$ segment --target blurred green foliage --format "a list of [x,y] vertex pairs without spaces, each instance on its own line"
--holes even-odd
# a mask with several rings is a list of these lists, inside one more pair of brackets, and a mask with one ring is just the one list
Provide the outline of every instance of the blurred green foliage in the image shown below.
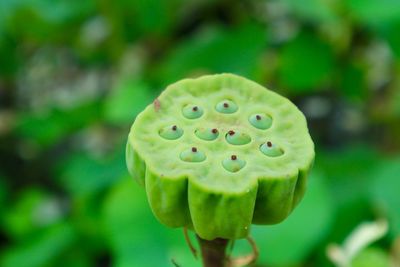
[[[99,1],[0,0],[0,267],[92,266],[144,267],[173,266],[172,260],[181,266],[199,266],[185,243],[180,229],[168,229],[156,221],[147,204],[144,190],[128,177],[125,165],[124,147],[129,128],[136,115],[157,96],[166,85],[182,78],[217,72],[233,72],[250,78],[292,99],[307,116],[311,133],[316,142],[317,156],[308,191],[300,205],[286,221],[276,226],[253,226],[252,233],[260,249],[260,258],[256,266],[333,266],[326,255],[326,246],[332,242],[341,243],[357,225],[364,221],[382,218],[389,220],[389,232],[383,239],[362,251],[353,261],[355,267],[388,266],[389,261],[400,255],[399,247],[394,245],[400,234],[400,0],[301,0],[256,0],[234,1],[196,0],[135,0]],[[232,254],[237,255],[249,252],[249,246],[240,239]]]

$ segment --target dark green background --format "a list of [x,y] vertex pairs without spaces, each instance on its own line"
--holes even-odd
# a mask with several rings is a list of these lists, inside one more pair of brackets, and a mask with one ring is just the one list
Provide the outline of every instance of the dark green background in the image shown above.
[[[143,0],[90,1],[86,0],[0,0],[0,267],[90,266],[145,267],[173,266],[171,258],[183,267],[198,266],[186,246],[180,229],[168,229],[156,221],[148,206],[144,190],[130,179],[125,167],[124,146],[129,128],[136,115],[170,83],[186,77],[193,77],[208,73],[231,72],[250,78],[291,99],[307,116],[311,133],[316,145],[317,156],[304,201],[284,223],[276,226],[257,226],[251,231],[260,248],[261,256],[257,266],[332,266],[325,253],[328,243],[341,243],[360,222],[386,218],[389,222],[389,233],[361,254],[357,267],[383,267],[389,256],[399,255],[400,209],[400,0],[285,0],[281,1]],[[234,255],[249,252],[245,242],[238,241]],[[373,261],[384,261],[380,266]]]

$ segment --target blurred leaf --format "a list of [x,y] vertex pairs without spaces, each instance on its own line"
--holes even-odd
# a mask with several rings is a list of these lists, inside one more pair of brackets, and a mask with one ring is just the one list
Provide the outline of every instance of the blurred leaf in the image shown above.
[[132,80],[125,80],[119,82],[113,89],[110,94],[106,100],[105,105],[105,120],[118,124],[125,124],[132,123],[137,114],[143,110],[148,104],[152,102],[155,97],[148,87],[145,83]]
[[371,24],[382,24],[389,23],[393,21],[398,20],[400,16],[400,1],[396,0],[349,0],[343,2],[352,16],[362,23]]
[[103,159],[99,159],[85,153],[80,153],[72,154],[60,165],[59,174],[61,183],[73,196],[80,196],[95,193],[110,186],[118,181],[127,171],[125,164],[125,149],[118,149],[115,154]]
[[302,33],[293,40],[284,46],[280,55],[279,78],[282,84],[282,86],[294,93],[305,93],[314,91],[320,88],[332,75],[335,66],[334,55],[331,47],[324,43],[316,36],[309,33]]
[[311,254],[311,252],[316,246],[320,242],[325,238],[331,226],[334,211],[329,192],[325,183],[324,178],[320,173],[314,170],[309,180],[308,188],[304,199],[288,218],[280,224],[271,226],[257,226],[253,227],[252,235],[255,239],[260,251],[260,257],[259,262],[262,264],[268,264],[268,266],[291,266],[302,261]]
[[[371,219],[372,215],[372,212],[369,200],[366,195],[361,197],[362,193],[355,192],[356,197],[349,197],[340,201],[340,203],[337,203],[334,224],[335,227],[332,228],[328,237],[328,241],[339,243],[346,239],[351,231],[356,227],[363,221]],[[352,191],[357,191],[354,187]],[[364,194],[366,192],[361,192]]]
[[135,15],[135,26],[139,28],[142,33],[150,34],[154,33],[163,34],[167,33],[174,22],[176,22],[176,18],[178,15],[179,7],[183,1],[179,0],[164,1],[154,0],[148,0],[144,1],[140,0],[136,0],[132,1],[124,1],[132,4],[132,8]]
[[[14,1],[6,1],[1,7],[5,8],[4,15],[5,27],[8,32],[22,40],[29,42],[49,42],[61,40],[65,43],[70,37],[75,35],[77,23],[73,23],[78,21],[93,12],[95,6],[93,1],[87,0],[77,2],[65,0],[54,1],[44,0],[18,0]],[[29,21],[29,26],[26,25],[26,21]]]
[[1,204],[4,200],[6,196],[8,187],[6,180],[7,182],[7,178],[0,172],[0,202]]
[[374,179],[371,185],[370,189],[374,198],[375,203],[384,210],[389,218],[390,232],[395,236],[400,234],[400,181],[399,177],[400,169],[400,158],[392,160],[387,160],[381,163],[371,175]]
[[[61,267],[91,267],[96,266],[93,264],[94,260],[87,253],[87,251],[81,249],[81,247],[76,246],[75,248],[67,251],[60,256],[54,260],[54,266]],[[82,244],[79,245],[82,246]]]
[[61,224],[49,228],[42,232],[36,234],[33,239],[26,238],[21,244],[9,247],[0,254],[0,266],[5,267],[12,267],[27,266],[32,267],[51,266],[50,262],[56,257],[60,255],[66,248],[72,245],[76,236],[72,227],[67,224]]
[[104,1],[98,1],[100,11],[104,17],[106,17],[112,27],[112,31],[119,34],[121,36],[113,36],[114,39],[119,38],[125,38],[131,41],[132,40],[138,37],[156,37],[168,35],[173,26],[177,23],[182,1],[180,0],[161,1],[157,0],[119,0],[114,2]]
[[398,20],[390,24],[386,24],[379,27],[379,31],[383,37],[387,40],[394,54],[399,61],[400,59],[400,35],[398,31],[400,27],[400,16],[398,16]]
[[334,12],[334,7],[331,2],[323,0],[305,0],[301,1],[291,0],[284,0],[291,10],[297,15],[306,20],[310,20],[315,23],[325,22],[330,21],[337,19],[336,15]]
[[15,8],[20,4],[18,0],[2,0],[4,1],[0,1],[0,29],[5,26],[5,22],[9,16],[13,14]]
[[9,192],[8,192],[9,190],[6,178],[0,172],[0,223],[2,222],[3,214],[3,213],[5,210],[4,206],[5,206],[7,197]]
[[252,76],[260,63],[260,59],[266,44],[266,30],[258,25],[250,24],[244,24],[237,28],[230,29],[218,28],[215,27],[202,30],[176,46],[167,56],[162,62],[159,71],[159,79],[164,84],[168,84],[179,79],[192,75],[197,72],[197,74],[207,72],[213,73],[230,72],[243,75],[248,77]]
[[30,1],[29,6],[33,8],[40,16],[45,21],[56,25],[62,23],[67,23],[72,21],[77,18],[87,16],[91,14],[94,10],[95,6],[95,2],[88,0],[82,0],[78,2],[74,1],[64,0],[53,1],[49,0],[25,0],[26,3]]
[[341,69],[340,82],[338,89],[342,91],[345,96],[349,99],[354,100],[364,100],[367,94],[367,88],[365,80],[365,74],[363,69],[359,66],[355,64],[350,63]]
[[41,190],[31,188],[21,193],[21,194],[15,203],[11,204],[9,208],[4,214],[3,221],[4,228],[9,236],[14,239],[24,239],[26,235],[30,234],[49,225],[60,221],[62,214],[60,210],[59,203]]
[[89,103],[73,109],[65,110],[54,109],[48,112],[39,114],[33,114],[25,113],[21,114],[18,120],[18,124],[16,130],[19,135],[44,147],[52,145],[58,142],[63,138],[93,121],[100,117],[99,111],[100,109],[98,103]]
[[368,190],[372,181],[371,172],[378,163],[379,156],[371,147],[365,146],[355,146],[342,149],[323,151],[318,151],[316,161],[318,165],[324,173],[329,185],[329,190],[334,199],[334,203],[336,207],[335,226],[332,230],[329,236],[329,240],[335,242],[342,242],[347,236],[360,222],[370,218],[371,213]]
[[323,170],[329,184],[329,188],[333,195],[337,206],[345,206],[350,201],[362,199],[368,195],[369,186],[372,181],[371,172],[379,164],[380,160],[379,154],[371,147],[367,146],[350,146],[343,149],[320,151],[317,155],[318,166]]
[[[389,116],[393,116],[395,118],[400,118],[400,90],[395,90],[397,89],[393,88],[394,89],[389,101],[388,112],[389,110],[390,114]],[[396,121],[392,124],[397,125]]]
[[0,67],[0,78],[2,77],[13,76],[17,70],[21,62],[19,60],[16,49],[16,41],[6,34],[2,32],[1,25],[2,23],[0,18],[0,60],[1,58]]
[[142,266],[168,266],[166,236],[168,229],[156,221],[146,201],[146,197],[144,189],[140,187],[131,179],[124,179],[113,190],[105,200],[104,213],[104,222],[109,234],[110,241],[115,258],[114,266],[119,267]]
[[364,250],[355,257],[352,263],[352,267],[391,267],[390,261],[388,253],[381,249],[379,248],[371,247]]

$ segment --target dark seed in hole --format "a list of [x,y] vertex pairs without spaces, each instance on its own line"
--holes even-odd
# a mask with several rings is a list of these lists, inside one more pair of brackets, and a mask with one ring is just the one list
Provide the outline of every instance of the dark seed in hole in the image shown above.
[[236,155],[232,155],[231,158],[232,160],[236,160],[237,158],[237,156]]
[[229,106],[229,104],[225,102],[224,104],[223,102],[223,107],[226,108],[230,107]]
[[196,107],[195,105],[192,109],[193,111],[197,111],[198,109],[197,105]]
[[197,148],[196,147],[192,147],[192,152],[195,152],[193,153],[197,152]]
[[256,115],[256,119],[259,120],[261,120],[261,116],[260,115]]
[[233,135],[236,133],[232,130],[231,130],[227,133],[232,136]]
[[269,141],[268,140],[267,145],[268,147],[272,147],[272,143]]
[[212,128],[212,133],[215,134],[219,131],[215,128],[213,130]]
[[175,124],[173,127],[172,125],[172,130],[175,131],[177,130],[177,126]]

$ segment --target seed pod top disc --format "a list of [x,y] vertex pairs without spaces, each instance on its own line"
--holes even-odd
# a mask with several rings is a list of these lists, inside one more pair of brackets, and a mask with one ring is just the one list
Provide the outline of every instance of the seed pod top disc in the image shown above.
[[289,100],[247,79],[231,74],[218,74],[182,80],[167,87],[158,98],[141,113],[137,117],[130,131],[127,147],[127,167],[138,182],[145,185],[150,205],[157,218],[164,224],[174,227],[185,226],[191,228],[203,238],[242,238],[247,236],[251,223],[266,224],[278,223],[288,216],[301,198],[305,190],[306,178],[314,159],[314,146],[308,131],[305,117]]

